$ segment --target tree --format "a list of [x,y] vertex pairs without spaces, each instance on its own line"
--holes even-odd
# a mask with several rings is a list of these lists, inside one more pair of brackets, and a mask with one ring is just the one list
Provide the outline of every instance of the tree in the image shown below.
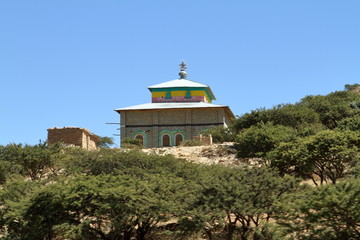
[[319,114],[320,120],[328,129],[332,129],[336,127],[338,122],[345,118],[357,115],[359,113],[349,105],[353,102],[360,102],[360,95],[347,91],[337,91],[324,96],[316,95],[318,96],[307,96],[301,100],[301,104],[307,107],[312,109]]
[[131,138],[126,138],[121,140],[121,144],[122,148],[137,149],[138,149],[142,148],[143,144],[142,140],[141,139]]
[[100,148],[109,148],[114,145],[115,145],[114,139],[112,137],[108,137],[104,136],[105,137],[100,137],[100,142],[97,143],[97,147]]
[[339,122],[338,123],[338,128],[341,130],[347,130],[356,131],[360,131],[360,116],[356,117],[353,117],[344,119]]
[[296,131],[291,128],[279,125],[275,125],[271,123],[266,124],[262,123],[255,126],[249,128],[237,135],[235,147],[238,151],[238,157],[246,158],[261,157],[265,157],[267,153],[274,149],[276,146],[282,142],[287,142],[295,138]]
[[358,89],[360,86],[360,84],[346,84],[345,86],[345,90],[350,91]]
[[276,216],[277,222],[284,230],[284,239],[298,239],[319,240],[326,239],[331,240],[346,239],[351,240],[360,239],[360,185],[360,181],[358,179],[341,182],[333,185],[332,184],[319,187],[309,187],[301,192],[290,194],[285,194],[281,199],[277,205],[278,214]]
[[28,198],[33,194],[36,189],[40,189],[43,186],[37,181],[24,181],[23,177],[19,175],[12,175],[8,180],[2,187],[0,191],[0,202],[1,206],[0,213],[0,234],[4,240],[23,240],[22,235],[26,230],[24,227],[26,223],[23,216],[26,209]]
[[269,121],[277,125],[281,125],[291,127],[295,129],[303,128],[303,127],[319,123],[319,115],[312,109],[305,106],[301,104],[281,104],[274,107],[268,111],[269,117]]
[[218,128],[213,128],[209,129],[204,132],[205,135],[211,135],[214,143],[233,142],[235,139],[235,137],[233,133],[231,128],[217,127]]
[[193,225],[203,229],[210,240],[216,232],[223,229],[226,233],[223,239],[231,240],[235,235],[244,240],[251,236],[255,237],[257,231],[265,226],[273,213],[273,204],[277,198],[286,192],[290,191],[297,186],[297,182],[291,177],[279,177],[276,171],[267,167],[260,167],[244,168],[215,165],[216,166],[205,167],[203,175],[199,183],[202,187],[202,191],[198,194],[198,198],[194,205],[191,213],[191,217],[187,218]]
[[306,126],[314,124],[320,123],[319,115],[312,109],[302,104],[280,104],[270,109],[261,108],[251,112],[243,115],[236,119],[232,127],[233,131],[237,133],[241,132],[243,130],[262,123],[272,123],[275,125],[280,125],[290,127],[296,129],[300,129]]
[[350,131],[342,131],[324,130],[315,135],[302,138],[298,138],[295,142],[281,143],[278,147],[268,154],[268,158],[271,159],[271,165],[278,168],[282,173],[293,173],[298,176],[311,178],[317,186],[317,178],[319,178],[321,184],[325,183],[329,181],[335,184],[339,178],[342,178],[348,169],[353,166],[358,162],[360,141],[360,135],[358,132]]
[[115,240],[120,239],[129,240],[135,237],[139,240],[144,240],[149,233],[154,229],[159,222],[166,221],[172,218],[181,216],[181,210],[193,197],[191,184],[185,182],[180,178],[172,176],[153,175],[146,175],[146,180],[124,175],[113,176],[109,175],[87,176],[78,176],[71,180],[67,180],[67,185],[62,182],[46,187],[30,198],[23,216],[25,223],[22,239],[49,239],[61,236],[66,238],[77,239],[92,239]]
[[59,157],[61,149],[61,146],[57,144],[53,145],[49,145],[45,142],[41,142],[38,144],[33,146],[29,145],[15,144],[10,144],[4,147],[0,148],[0,160],[11,164],[13,166],[8,170],[12,173],[16,167],[21,174],[29,176],[33,180],[40,179],[46,172],[46,170],[54,170],[54,163]]

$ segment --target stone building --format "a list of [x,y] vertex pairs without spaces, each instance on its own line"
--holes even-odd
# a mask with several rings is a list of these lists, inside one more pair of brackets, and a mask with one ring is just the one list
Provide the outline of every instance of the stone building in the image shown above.
[[59,142],[64,144],[67,145],[80,147],[89,150],[93,150],[97,149],[96,145],[99,141],[100,143],[100,139],[97,135],[93,134],[88,130],[84,128],[73,127],[55,128],[49,128],[48,131],[48,143],[50,144],[54,144]]
[[231,120],[235,118],[234,115],[228,106],[213,104],[212,101],[216,99],[209,86],[193,81],[186,79],[187,75],[185,71],[186,66],[183,61],[181,64],[180,78],[148,87],[152,96],[152,102],[144,104],[116,109],[114,110],[120,114],[120,133],[121,139],[130,138],[140,139],[143,143],[143,147],[152,147],[175,146],[179,145],[183,140],[191,140],[207,129],[221,126],[226,128]]

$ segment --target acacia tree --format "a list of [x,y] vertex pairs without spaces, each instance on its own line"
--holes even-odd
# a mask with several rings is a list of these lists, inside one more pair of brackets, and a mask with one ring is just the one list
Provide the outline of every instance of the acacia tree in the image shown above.
[[61,146],[57,144],[53,145],[48,145],[47,142],[40,142],[39,144],[35,145],[10,144],[4,147],[0,148],[0,160],[4,163],[11,163],[11,168],[9,165],[9,171],[13,173],[16,168],[18,172],[24,175],[29,176],[32,180],[36,180],[41,178],[46,172],[46,170],[50,170],[55,171],[54,167],[54,163],[57,159],[61,150]]
[[277,204],[277,210],[278,214],[275,216],[278,224],[282,227],[284,234],[283,239],[293,239],[316,240],[328,239],[329,240],[346,239],[351,240],[360,239],[360,210],[359,206],[360,202],[360,183],[359,179],[354,179],[335,184],[331,184],[318,187],[308,187],[307,189],[294,194],[285,194]]
[[338,122],[345,118],[351,117],[357,115],[359,112],[351,107],[351,103],[360,101],[360,95],[349,91],[337,91],[324,96],[316,95],[318,96],[307,96],[301,100],[301,104],[309,108],[314,110],[315,112],[319,114],[320,120],[328,129],[332,129],[336,127]]
[[244,240],[251,236],[255,237],[257,230],[264,228],[273,213],[273,205],[275,200],[284,193],[291,190],[297,186],[297,182],[292,177],[279,177],[275,170],[265,167],[256,167],[248,168],[230,167],[217,165],[208,167],[204,172],[199,184],[203,187],[191,212],[191,218],[187,218],[194,225],[203,229],[209,239],[213,239],[213,235],[217,232],[224,230],[226,234],[223,238],[229,240],[233,239],[235,234]]
[[125,175],[75,176],[71,179],[62,181],[48,186],[33,194],[24,205],[21,217],[24,223],[19,234],[21,239],[51,239],[62,237],[73,239],[92,239],[115,240],[119,239],[128,240],[135,238],[139,240],[144,240],[159,222],[166,221],[172,218],[181,216],[181,212],[192,199],[194,187],[179,177],[150,174],[140,179]]
[[280,143],[289,141],[295,138],[296,132],[291,128],[279,125],[275,125],[271,123],[266,124],[262,123],[257,125],[256,125],[249,128],[237,135],[235,147],[238,151],[238,157],[247,158],[260,157],[264,157]]
[[349,168],[357,163],[359,158],[360,134],[354,131],[342,131],[324,130],[315,135],[297,139],[295,142],[283,143],[268,155],[271,160],[271,165],[278,168],[282,173],[293,173],[301,177],[311,178],[316,185],[318,184],[317,179],[320,179],[320,185],[329,181],[335,184],[339,178],[343,177]]
[[13,175],[2,187],[0,191],[0,202],[1,206],[0,213],[0,234],[4,240],[11,239],[13,240],[24,239],[20,236],[27,230],[23,227],[25,226],[25,221],[23,217],[27,205],[27,201],[36,190],[43,188],[39,181],[24,181],[23,177],[19,175]]
[[109,148],[115,145],[114,138],[110,137],[102,136],[104,137],[100,137],[100,141],[96,144],[98,148]]
[[358,115],[357,117],[353,117],[344,119],[342,121],[338,122],[338,128],[342,130],[360,131],[360,118]]

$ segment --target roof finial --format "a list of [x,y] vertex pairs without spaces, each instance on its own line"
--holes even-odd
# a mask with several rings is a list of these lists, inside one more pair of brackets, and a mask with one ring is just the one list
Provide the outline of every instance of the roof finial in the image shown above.
[[179,73],[180,79],[186,79],[187,75],[186,70],[185,72],[186,68],[187,68],[184,60],[181,60],[183,61],[179,64],[180,68],[180,72]]

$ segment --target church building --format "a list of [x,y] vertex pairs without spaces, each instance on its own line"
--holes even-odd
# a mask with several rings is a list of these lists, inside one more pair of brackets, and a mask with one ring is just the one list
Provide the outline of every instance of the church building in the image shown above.
[[115,109],[120,115],[120,133],[121,139],[130,138],[140,139],[145,147],[159,147],[176,146],[185,140],[191,140],[206,130],[215,127],[227,127],[231,120],[235,118],[234,115],[228,106],[213,104],[212,101],[216,99],[210,87],[204,84],[193,81],[187,79],[186,65],[183,61],[180,65],[181,69],[179,75],[181,78],[147,87],[151,91],[152,102],[123,108]]

